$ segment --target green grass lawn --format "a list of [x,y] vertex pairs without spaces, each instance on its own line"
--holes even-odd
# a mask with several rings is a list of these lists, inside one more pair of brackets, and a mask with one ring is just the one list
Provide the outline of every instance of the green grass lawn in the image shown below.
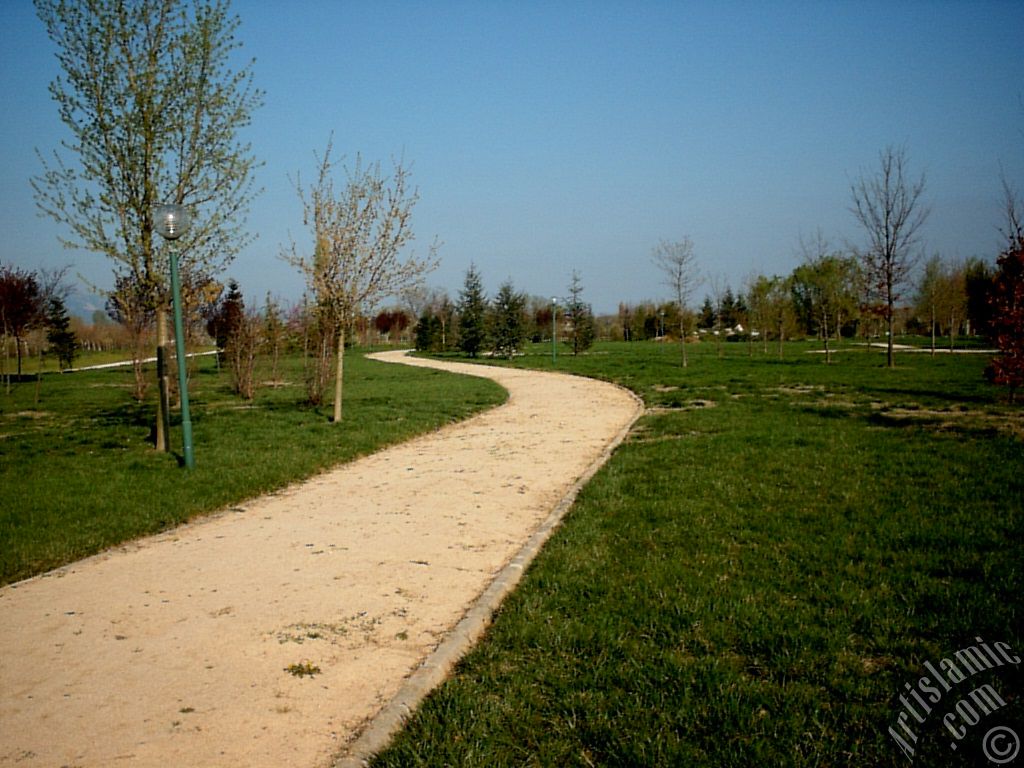
[[[688,369],[680,368],[678,346],[606,343],[577,359],[561,348],[556,367],[623,383],[642,396],[650,409],[625,443],[580,495],[569,515],[497,614],[485,640],[459,664],[451,679],[427,699],[375,766],[566,766],[988,765],[979,742],[990,728],[1005,724],[1024,737],[1024,683],[1019,664],[996,665],[938,693],[922,724],[905,714],[917,742],[898,726],[902,695],[912,703],[925,669],[978,642],[1005,643],[1023,658],[1021,561],[1024,496],[1024,423],[1020,409],[1001,404],[1003,393],[982,381],[986,357],[900,353],[895,370],[884,369],[884,353],[843,345],[829,367],[811,344],[787,344],[783,360],[738,343],[693,345]],[[513,364],[551,369],[550,347],[536,346]],[[988,683],[1006,705],[982,711],[971,693]],[[915,751],[912,764],[888,729],[892,726]]]
[[[179,468],[179,456],[155,453],[148,441],[154,413],[153,395],[142,405],[131,399],[132,368],[44,376],[39,380],[14,384],[9,395],[0,387],[0,583],[8,583],[58,566],[136,537],[168,528],[184,521],[281,487],[339,463],[433,429],[505,400],[504,390],[487,380],[366,360],[360,353],[351,353],[346,360],[345,417],[340,425],[329,423],[330,406],[318,410],[304,405],[303,371],[299,360],[284,361],[282,375],[287,385],[260,389],[251,404],[231,394],[226,374],[217,371],[214,357],[200,358],[190,386],[196,465],[194,472]],[[181,452],[181,431],[172,420],[172,445]]]

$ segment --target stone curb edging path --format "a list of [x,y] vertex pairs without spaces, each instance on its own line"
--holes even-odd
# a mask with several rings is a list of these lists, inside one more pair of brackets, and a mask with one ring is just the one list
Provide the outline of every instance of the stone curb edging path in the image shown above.
[[504,599],[517,585],[526,569],[558,526],[574,502],[579,492],[608,459],[627,436],[636,420],[643,412],[644,406],[639,398],[631,395],[637,407],[634,417],[620,431],[572,486],[543,523],[474,603],[447,638],[405,682],[397,695],[371,722],[335,763],[333,768],[365,768],[375,754],[385,748],[395,734],[400,730],[419,704],[444,681],[456,663],[471,650],[489,626],[493,615]]
[[[633,395],[606,383],[561,375],[410,359],[409,364],[441,367],[495,379],[511,393],[505,405],[204,520],[102,554],[0,590],[0,765],[37,766],[305,766],[357,765],[399,726],[404,715],[481,633],[495,607],[570,504],[573,494],[642,411]],[[398,363],[402,353],[386,353],[383,358]],[[287,673],[294,672],[320,670],[311,677]]]

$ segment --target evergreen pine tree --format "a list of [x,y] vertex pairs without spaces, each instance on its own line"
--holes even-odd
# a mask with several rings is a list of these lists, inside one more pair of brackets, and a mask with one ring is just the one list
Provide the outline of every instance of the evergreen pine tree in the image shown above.
[[471,264],[466,274],[463,288],[459,295],[457,308],[459,321],[459,349],[470,357],[476,357],[487,342],[486,313],[487,305],[480,274],[475,265]]
[[70,326],[70,318],[63,300],[59,297],[55,296],[50,298],[46,316],[47,332],[47,340],[57,354],[60,370],[72,367],[79,345],[76,335]]
[[567,308],[567,318],[572,327],[573,354],[577,355],[591,347],[595,338],[595,325],[591,306],[582,300],[582,294],[583,288],[579,274],[574,269],[569,288],[569,302]]
[[516,352],[520,350],[527,336],[526,317],[527,298],[524,294],[516,292],[511,281],[507,281],[501,285],[493,303],[491,317],[491,332],[495,354],[511,359]]
[[706,296],[703,304],[701,308],[698,324],[699,328],[709,329],[715,326],[716,313],[710,297]]

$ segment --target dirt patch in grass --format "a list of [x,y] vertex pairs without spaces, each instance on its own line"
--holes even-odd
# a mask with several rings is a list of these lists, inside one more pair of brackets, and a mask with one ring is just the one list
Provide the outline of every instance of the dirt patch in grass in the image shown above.
[[812,393],[819,393],[824,391],[824,385],[789,385],[775,388],[777,392],[788,395],[804,395]]
[[952,410],[902,407],[877,408],[877,417],[896,424],[912,424],[940,431],[960,431],[964,430],[985,431],[1003,434],[1024,440],[1024,411],[979,412],[974,410],[956,409]]
[[718,403],[712,400],[698,399],[694,399],[683,402],[666,404],[648,407],[645,413],[652,414],[675,413],[684,411],[699,410],[707,409],[717,407]]

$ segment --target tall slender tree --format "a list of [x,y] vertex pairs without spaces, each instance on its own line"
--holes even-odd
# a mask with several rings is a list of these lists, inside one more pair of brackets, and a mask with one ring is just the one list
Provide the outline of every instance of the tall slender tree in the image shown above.
[[924,174],[916,180],[910,179],[906,149],[890,147],[879,153],[879,169],[872,176],[862,176],[851,185],[852,212],[868,237],[868,246],[861,254],[869,295],[878,302],[887,324],[887,366],[894,367],[895,305],[917,261],[920,232],[930,212],[922,200],[925,187]]
[[571,276],[566,314],[571,327],[571,336],[574,356],[589,349],[593,344],[595,337],[595,325],[591,305],[583,301],[583,287],[580,275],[577,271],[573,270]]
[[465,275],[464,284],[457,301],[457,309],[459,333],[459,349],[473,359],[485,347],[488,337],[486,319],[487,302],[480,273],[475,264],[471,264]]
[[317,178],[308,191],[296,184],[304,212],[304,221],[313,236],[312,254],[301,253],[295,244],[283,256],[304,273],[322,323],[335,333],[335,387],[332,419],[338,424],[342,417],[344,354],[347,333],[353,326],[359,311],[370,311],[384,298],[398,296],[410,288],[421,283],[424,275],[436,268],[437,242],[430,246],[428,257],[420,258],[404,251],[414,238],[411,223],[412,211],[418,199],[418,191],[409,186],[409,169],[398,162],[390,178],[383,175],[379,163],[363,167],[360,157],[347,173],[347,182],[340,192],[335,191],[333,179],[332,141],[320,160]]
[[527,335],[526,314],[527,298],[525,294],[515,291],[512,281],[508,280],[501,285],[492,303],[490,314],[490,334],[495,354],[511,359],[522,347]]
[[65,302],[58,294],[50,297],[46,311],[47,340],[57,357],[60,370],[72,367],[79,348],[77,336],[71,327],[71,319],[68,314]]
[[700,279],[692,240],[686,235],[680,241],[661,241],[653,252],[653,261],[663,274],[665,283],[670,289],[679,309],[679,332],[682,366],[687,368],[688,362],[687,356],[685,318],[687,314],[686,305],[692,293],[700,283]]
[[926,261],[917,287],[916,306],[918,313],[928,318],[931,341],[931,353],[933,357],[936,352],[936,339],[939,313],[945,269],[942,257],[936,253]]
[[[167,247],[154,236],[153,213],[157,204],[171,202],[190,207],[194,226],[177,244],[182,272],[210,274],[223,267],[252,237],[244,217],[255,190],[253,172],[256,165],[250,146],[237,138],[264,97],[252,84],[252,63],[232,70],[231,61],[240,46],[236,34],[241,21],[230,13],[228,0],[35,0],[37,11],[56,47],[61,73],[49,87],[70,138],[62,145],[73,161],[56,151],[42,159],[44,171],[32,181],[38,208],[71,230],[64,245],[104,254],[113,261],[120,302],[156,319],[158,347],[166,344]],[[166,442],[159,433],[164,415],[157,414],[157,448]]]

